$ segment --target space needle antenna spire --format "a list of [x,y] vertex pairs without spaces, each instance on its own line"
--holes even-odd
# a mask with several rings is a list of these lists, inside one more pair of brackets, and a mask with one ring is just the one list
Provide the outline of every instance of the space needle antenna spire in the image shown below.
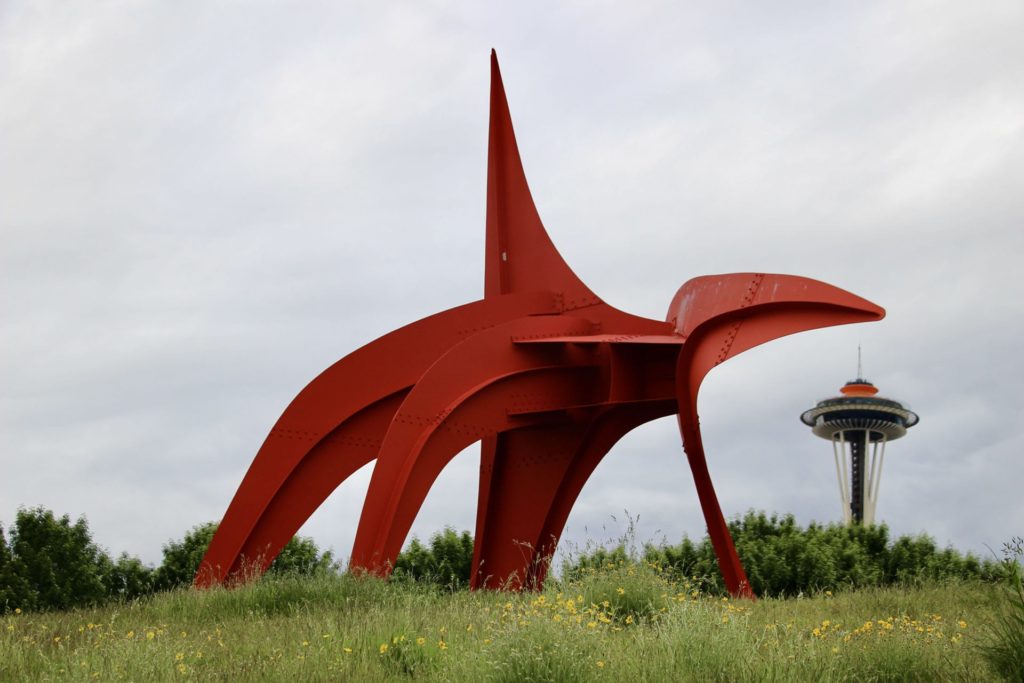
[[862,368],[862,352],[861,345],[859,342],[858,347],[858,356],[857,373],[856,377],[861,380],[864,376]]

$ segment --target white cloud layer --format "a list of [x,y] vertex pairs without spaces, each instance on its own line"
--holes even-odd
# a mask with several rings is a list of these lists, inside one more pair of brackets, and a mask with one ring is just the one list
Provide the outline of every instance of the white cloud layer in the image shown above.
[[[611,304],[660,319],[679,284],[699,274],[751,270],[800,274],[834,283],[887,307],[885,321],[794,336],[748,352],[711,373],[699,406],[712,473],[727,515],[753,508],[794,513],[801,523],[839,518],[830,448],[801,425],[796,417],[854,374],[856,345],[864,343],[866,373],[884,392],[911,402],[922,423],[889,450],[877,514],[897,533],[930,532],[939,542],[983,553],[1024,530],[1021,336],[1024,316],[1018,272],[1024,249],[1024,6],[1012,0],[976,7],[955,2],[793,3],[521,3],[501,9],[460,2],[372,3],[97,2],[12,1],[0,8],[0,340],[0,520],[9,525],[19,504],[85,515],[102,545],[158,563],[162,543],[222,514],[247,466],[281,410],[306,382],[336,359],[394,327],[481,296],[489,48],[497,47],[528,177],[551,237],[580,276]],[[570,517],[567,539],[578,544],[621,534],[626,511],[639,518],[639,539],[703,535],[703,521],[673,421],[664,419],[628,435],[597,470]],[[475,448],[460,455],[442,475],[413,528],[421,537],[448,524],[472,529],[478,458]],[[347,556],[369,475],[366,468],[341,487],[301,532]]]

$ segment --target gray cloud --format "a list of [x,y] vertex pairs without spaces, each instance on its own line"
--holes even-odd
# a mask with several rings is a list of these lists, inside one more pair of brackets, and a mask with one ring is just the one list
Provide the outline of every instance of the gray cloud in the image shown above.
[[[748,270],[800,273],[845,287],[888,308],[884,322],[799,335],[756,349],[716,369],[705,382],[700,405],[713,476],[727,514],[752,508],[794,512],[800,521],[836,519],[838,508],[828,447],[799,425],[797,414],[850,378],[857,342],[864,343],[867,373],[884,392],[910,401],[923,420],[888,457],[878,513],[897,532],[929,531],[941,542],[983,552],[1022,530],[1020,352],[1024,313],[1016,279],[1024,213],[1024,51],[1018,38],[1024,14],[1016,2],[989,3],[984,12],[957,4],[871,3],[850,7],[645,3],[623,10],[584,3],[528,4],[503,11],[442,3],[411,3],[384,11],[371,4],[94,3],[79,9],[48,2],[12,2],[0,10],[0,235],[2,372],[0,520],[9,521],[20,503],[87,515],[100,543],[158,561],[162,542],[222,513],[263,438],[291,396],[332,361],[396,326],[481,296],[489,47],[497,48],[531,188],[553,239],[580,276],[613,305],[660,318],[678,285],[697,274]],[[598,469],[569,520],[569,541],[621,534],[624,509],[640,517],[639,535],[700,536],[704,526],[673,423],[665,419],[629,434]],[[421,537],[446,524],[472,529],[478,456],[472,448],[451,462],[413,528]],[[341,487],[302,530],[346,556],[370,472],[364,469]]]

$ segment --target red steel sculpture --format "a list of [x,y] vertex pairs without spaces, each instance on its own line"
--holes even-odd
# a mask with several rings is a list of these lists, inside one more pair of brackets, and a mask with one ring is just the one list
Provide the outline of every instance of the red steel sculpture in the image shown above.
[[727,588],[733,595],[753,597],[710,480],[697,415],[697,394],[703,378],[713,367],[756,345],[800,331],[883,318],[884,309],[826,283],[790,275],[739,273],[697,277],[684,284],[673,297],[664,322],[617,311],[593,293],[563,261],[542,225],[524,175],[497,61],[492,51],[484,298],[428,317],[379,338],[338,361],[306,386],[285,410],[257,454],[227,510],[194,581],[198,587],[216,584],[247,572],[261,573],[324,500],[355,471],[376,458],[349,566],[386,577],[432,484],[453,456],[476,441],[482,442],[472,588],[539,588],[572,506],[600,460],[625,433],[648,421],[675,413],[702,510]]

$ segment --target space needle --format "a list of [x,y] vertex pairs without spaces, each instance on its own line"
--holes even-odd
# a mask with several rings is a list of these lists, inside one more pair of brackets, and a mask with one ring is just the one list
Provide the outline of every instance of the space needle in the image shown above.
[[812,429],[814,435],[832,442],[844,524],[849,525],[855,523],[869,525],[874,524],[882,467],[887,443],[903,437],[908,429],[918,423],[920,417],[899,401],[877,396],[878,390],[873,384],[864,378],[858,349],[858,367],[857,378],[848,382],[840,389],[841,395],[818,402],[816,406],[802,413],[800,420]]

